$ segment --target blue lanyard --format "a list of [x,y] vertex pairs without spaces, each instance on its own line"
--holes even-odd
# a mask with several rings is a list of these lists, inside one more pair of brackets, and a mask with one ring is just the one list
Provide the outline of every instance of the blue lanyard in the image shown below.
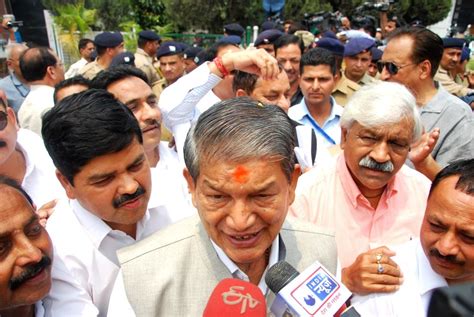
[[314,128],[329,142],[334,145],[336,144],[336,143],[314,120],[310,115],[306,114],[305,116],[308,118]]

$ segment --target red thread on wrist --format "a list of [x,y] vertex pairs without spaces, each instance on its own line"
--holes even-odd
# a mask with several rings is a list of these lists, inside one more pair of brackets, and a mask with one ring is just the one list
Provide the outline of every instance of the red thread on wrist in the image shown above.
[[229,72],[223,64],[222,62],[222,58],[220,57],[216,57],[213,61],[217,68],[224,78],[230,74]]

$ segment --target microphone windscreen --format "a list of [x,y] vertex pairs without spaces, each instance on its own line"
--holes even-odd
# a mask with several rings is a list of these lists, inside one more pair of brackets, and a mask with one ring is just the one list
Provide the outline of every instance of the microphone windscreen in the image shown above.
[[247,317],[266,317],[266,304],[264,296],[259,288],[255,285],[248,282],[237,279],[228,278],[220,281],[213,291],[209,299],[206,307],[203,313],[203,317],[215,317],[219,316],[230,317],[236,316]]
[[268,270],[265,276],[265,281],[268,287],[276,294],[295,278],[300,274],[292,265],[285,261],[279,261],[271,267]]

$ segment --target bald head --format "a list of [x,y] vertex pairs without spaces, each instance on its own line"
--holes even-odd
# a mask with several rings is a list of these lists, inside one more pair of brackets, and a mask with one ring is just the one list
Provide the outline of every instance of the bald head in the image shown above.
[[29,48],[22,53],[20,57],[20,69],[23,76],[28,82],[40,83],[46,85],[53,86],[63,80],[64,80],[64,71],[63,64],[52,50],[46,47],[37,47],[33,48]]

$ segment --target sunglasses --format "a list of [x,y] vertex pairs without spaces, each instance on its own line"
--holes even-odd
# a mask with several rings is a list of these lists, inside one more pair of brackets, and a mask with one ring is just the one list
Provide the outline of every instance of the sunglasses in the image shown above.
[[379,73],[382,73],[383,69],[386,68],[390,75],[396,75],[400,69],[411,65],[415,65],[417,63],[406,64],[408,65],[399,66],[392,62],[388,62],[378,61],[377,64],[377,68]]
[[0,131],[4,130],[8,124],[8,116],[6,112],[0,111]]

